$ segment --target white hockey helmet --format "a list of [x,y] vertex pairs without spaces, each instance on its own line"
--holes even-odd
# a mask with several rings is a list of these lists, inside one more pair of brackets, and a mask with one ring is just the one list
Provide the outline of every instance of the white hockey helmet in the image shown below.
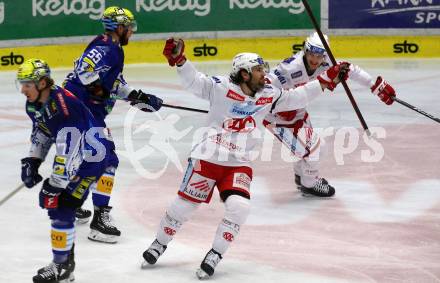
[[[312,34],[306,39],[304,47],[305,51],[306,51],[317,54],[325,55],[328,53],[327,52],[317,32],[315,32]],[[329,43],[328,36],[324,34],[325,35],[323,35],[328,45],[329,45]]]
[[262,65],[265,69],[266,73],[267,72],[269,71],[269,67],[268,63],[264,61],[262,57],[255,53],[239,53],[233,58],[232,65],[232,70],[231,75],[236,76],[239,72],[239,71],[243,69],[251,73],[253,67]]

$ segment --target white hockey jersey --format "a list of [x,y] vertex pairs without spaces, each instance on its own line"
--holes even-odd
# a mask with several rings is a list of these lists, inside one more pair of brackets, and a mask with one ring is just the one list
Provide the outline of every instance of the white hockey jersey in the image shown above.
[[180,78],[185,89],[210,102],[210,107],[205,128],[197,132],[191,154],[191,158],[204,160],[213,163],[228,166],[246,166],[259,155],[254,149],[263,138],[263,119],[268,113],[292,110],[303,108],[313,99],[323,93],[320,83],[316,80],[296,89],[288,90],[281,90],[268,84],[253,97],[245,95],[239,86],[231,82],[228,77],[209,77],[197,71],[191,62],[187,61],[183,66],[177,68]]
[[[310,76],[307,73],[303,59],[304,55],[304,51],[301,51],[293,56],[286,59],[276,66],[267,76],[271,83],[278,88],[288,89],[297,87],[315,79],[332,65],[328,57],[326,61]],[[362,85],[369,88],[374,84],[374,82],[369,74],[356,65],[350,64],[349,79],[353,80]]]
[[[279,64],[266,76],[272,85],[276,86],[278,88],[286,89],[295,88],[305,84],[310,81],[316,80],[319,75],[328,69],[332,65],[328,57],[324,63],[319,67],[315,71],[312,75],[308,75],[303,59],[304,55],[304,51],[300,51],[293,56],[286,59]],[[370,88],[374,83],[371,76],[366,72],[356,65],[350,64],[349,78],[355,81],[361,85]],[[305,119],[308,115],[304,108],[301,110],[296,112],[296,115],[287,115],[279,116],[274,113],[267,116],[266,119],[269,123],[284,124],[288,122],[293,123],[297,120]]]

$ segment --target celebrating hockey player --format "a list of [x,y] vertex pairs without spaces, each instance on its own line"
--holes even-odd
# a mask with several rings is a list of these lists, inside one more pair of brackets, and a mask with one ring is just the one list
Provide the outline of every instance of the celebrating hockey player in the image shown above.
[[[46,209],[51,220],[51,237],[53,260],[51,264],[39,270],[37,275],[33,277],[33,282],[37,283],[50,282],[64,282],[63,280],[73,280],[73,273],[75,266],[73,251],[75,235],[75,210],[81,206],[88,194],[89,189],[103,173],[109,162],[105,151],[111,149],[111,145],[104,136],[103,130],[83,103],[69,91],[55,85],[50,73],[50,69],[45,61],[38,59],[29,59],[20,66],[17,75],[17,85],[27,98],[26,111],[33,122],[32,143],[29,155],[23,162],[24,166],[35,173],[34,176],[39,176],[35,170],[45,158],[51,143],[56,142],[56,153],[53,163],[53,170],[49,178],[44,180],[39,196],[39,204],[41,208]],[[33,183],[38,183],[43,177],[34,177]]]
[[[86,48],[82,55],[75,63],[73,72],[68,75],[64,83],[64,87],[73,93],[84,102],[98,121],[100,126],[106,127],[105,118],[111,111],[117,99],[127,101],[146,112],[158,111],[162,104],[162,100],[154,95],[144,93],[140,90],[135,90],[128,85],[124,79],[122,73],[124,65],[124,51],[122,47],[128,44],[130,38],[137,28],[136,22],[133,15],[128,9],[112,6],[105,10],[101,20],[105,29],[105,33],[96,37]],[[113,147],[109,153],[111,161],[98,182],[92,186],[93,193],[92,198],[94,206],[94,215],[90,225],[91,231],[88,238],[96,241],[112,243],[116,242],[121,233],[112,222],[109,213],[111,209],[109,203],[114,181],[115,173],[119,162]],[[83,214],[91,213],[82,209]],[[109,136],[110,130],[106,129]]]
[[195,144],[191,153],[188,167],[177,197],[168,208],[165,215],[161,221],[154,242],[143,254],[144,262],[143,267],[156,263],[157,259],[163,254],[168,244],[184,223],[201,203],[209,203],[215,186],[219,189],[221,199],[225,206],[225,214],[217,229],[211,250],[207,253],[196,273],[199,279],[205,279],[213,275],[215,267],[223,257],[230,244],[237,236],[249,213],[250,205],[250,187],[253,173],[250,163],[250,156],[260,139],[256,133],[266,114],[304,108],[309,101],[321,95],[325,88],[333,89],[348,69],[348,63],[340,64],[329,69],[316,80],[296,89],[287,91],[281,90],[265,83],[266,64],[260,56],[254,53],[240,53],[234,57],[230,77],[219,76],[208,77],[197,71],[191,62],[185,59],[183,39],[175,40],[167,39],[163,53],[171,66],[177,65],[177,72],[185,89],[210,102],[210,109],[207,119],[207,131]]
[[[304,154],[299,161],[294,163],[295,182],[298,188],[305,195],[311,195],[321,197],[332,197],[335,193],[335,189],[329,184],[327,180],[319,176],[319,160],[309,161],[308,156],[311,148],[318,144],[322,145],[323,141],[320,141],[317,133],[312,131],[312,126],[309,115],[306,108],[296,110],[276,113],[272,112],[267,115],[264,121],[264,125],[295,154],[296,145],[303,144],[307,144],[308,147]],[[306,39],[303,50],[282,62],[267,75],[267,79],[274,86],[285,89],[295,88],[315,79],[323,72],[331,68],[331,62],[328,57],[327,53],[316,31]],[[370,88],[372,93],[379,96],[382,101],[388,105],[393,103],[392,96],[395,96],[395,91],[390,85],[379,76],[375,80],[366,72],[357,66],[351,64],[348,74],[349,78],[366,87]],[[309,132],[308,138],[304,135],[300,134],[305,132]],[[327,43],[329,39],[325,36]]]

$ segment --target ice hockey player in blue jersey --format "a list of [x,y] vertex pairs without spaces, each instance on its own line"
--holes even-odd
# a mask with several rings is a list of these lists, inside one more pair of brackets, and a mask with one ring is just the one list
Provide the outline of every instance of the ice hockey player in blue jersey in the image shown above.
[[[124,58],[124,51],[122,47],[128,44],[130,37],[138,29],[133,15],[128,9],[112,6],[105,10],[101,20],[105,29],[105,33],[96,37],[86,48],[82,55],[75,63],[74,70],[67,77],[63,85],[68,90],[75,94],[87,106],[98,121],[100,126],[106,127],[105,118],[111,111],[117,99],[129,102],[143,111],[150,112],[159,110],[162,104],[162,100],[154,95],[144,93],[140,90],[135,90],[128,85],[123,76]],[[96,186],[92,187],[93,196],[94,212],[89,239],[102,242],[115,243],[121,233],[112,222],[109,213],[110,209],[109,202],[114,181],[115,172],[118,166],[118,159],[114,151],[114,143],[110,156],[111,162]]]
[[29,174],[29,181],[35,184],[43,180],[38,173],[38,167],[45,158],[50,144],[56,142],[56,152],[50,177],[44,180],[39,196],[39,204],[41,208],[46,209],[51,220],[51,237],[53,260],[48,266],[41,268],[33,278],[33,282],[37,283],[48,282],[63,282],[73,280],[73,271],[75,267],[73,252],[75,233],[75,210],[82,205],[88,194],[90,186],[102,175],[109,162],[106,152],[111,144],[107,142],[103,130],[83,103],[70,92],[56,85],[50,75],[50,69],[45,61],[38,59],[29,59],[20,66],[17,75],[17,85],[21,92],[27,97],[26,111],[33,122],[32,141],[31,149],[28,157],[22,160],[23,165],[35,174]]

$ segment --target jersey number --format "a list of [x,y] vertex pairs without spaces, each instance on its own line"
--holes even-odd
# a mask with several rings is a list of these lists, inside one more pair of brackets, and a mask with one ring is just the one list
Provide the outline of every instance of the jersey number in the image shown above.
[[102,58],[102,54],[99,53],[96,49],[92,49],[87,55],[88,59],[89,57],[96,65]]

